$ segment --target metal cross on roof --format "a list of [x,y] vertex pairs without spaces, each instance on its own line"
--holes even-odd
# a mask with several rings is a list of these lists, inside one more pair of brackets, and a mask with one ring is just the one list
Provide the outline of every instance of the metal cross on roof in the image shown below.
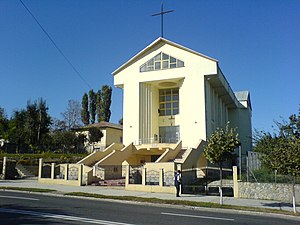
[[174,10],[163,11],[163,3],[161,3],[161,11],[158,13],[153,14],[152,16],[159,16],[160,14],[161,18],[161,37],[163,37],[163,15],[169,13],[174,12]]

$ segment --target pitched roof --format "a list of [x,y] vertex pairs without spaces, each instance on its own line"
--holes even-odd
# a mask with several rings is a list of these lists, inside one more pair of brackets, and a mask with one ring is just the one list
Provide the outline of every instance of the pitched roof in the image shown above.
[[111,128],[121,130],[123,129],[123,126],[118,124],[111,123],[102,121],[103,122],[98,123],[90,124],[86,126],[75,129],[73,130],[83,130],[87,129],[91,127],[106,128]]
[[113,128],[122,130],[123,128],[123,126],[118,124],[111,123],[103,121],[102,121],[99,123],[92,124],[87,126],[89,127],[93,127],[106,128]]
[[149,45],[142,50],[126,62],[114,71],[113,70],[112,74],[115,75],[125,68],[132,62],[135,60],[145,52],[150,49],[155,45],[161,42],[164,42],[175,47],[182,49],[189,52],[205,58],[213,61],[217,62],[219,61],[215,59],[198,52],[183,46],[171,41],[161,37],[159,37]]

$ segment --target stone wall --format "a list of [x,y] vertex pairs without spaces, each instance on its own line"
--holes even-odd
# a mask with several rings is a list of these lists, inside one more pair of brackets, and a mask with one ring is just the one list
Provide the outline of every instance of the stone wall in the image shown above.
[[[240,198],[259,199],[277,200],[285,202],[292,202],[292,185],[290,184],[286,184],[264,183],[258,183],[242,182],[238,182],[238,195]],[[298,183],[296,186],[295,184],[296,199],[296,203],[300,203],[300,186]]]

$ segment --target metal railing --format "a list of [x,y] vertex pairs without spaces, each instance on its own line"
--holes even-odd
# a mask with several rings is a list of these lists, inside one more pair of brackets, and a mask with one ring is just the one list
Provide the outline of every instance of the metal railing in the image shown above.
[[179,140],[179,138],[171,138],[162,137],[158,138],[149,138],[139,139],[133,144],[137,145],[148,144],[153,144],[153,145],[161,143],[171,144],[175,143],[174,144],[178,142]]

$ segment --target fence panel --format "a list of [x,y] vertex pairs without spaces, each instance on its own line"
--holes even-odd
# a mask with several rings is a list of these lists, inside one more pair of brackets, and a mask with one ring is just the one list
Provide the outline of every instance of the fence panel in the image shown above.
[[146,171],[146,185],[159,185],[159,171],[153,170],[148,170],[150,171]]
[[138,166],[131,165],[129,168],[129,184],[142,184],[142,170],[143,166],[137,165]]

